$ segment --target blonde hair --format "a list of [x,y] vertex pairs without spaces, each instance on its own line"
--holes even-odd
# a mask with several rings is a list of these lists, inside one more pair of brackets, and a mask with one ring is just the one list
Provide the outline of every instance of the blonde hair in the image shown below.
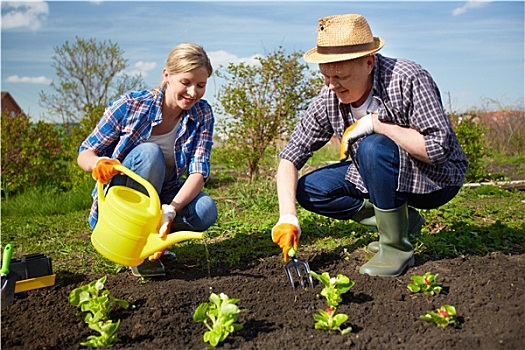
[[[185,73],[204,66],[208,73],[208,77],[212,76],[213,70],[211,62],[204,49],[199,45],[191,43],[181,43],[173,48],[169,54],[166,63],[166,68],[169,74]],[[165,83],[163,80],[156,88],[160,90],[164,87]]]

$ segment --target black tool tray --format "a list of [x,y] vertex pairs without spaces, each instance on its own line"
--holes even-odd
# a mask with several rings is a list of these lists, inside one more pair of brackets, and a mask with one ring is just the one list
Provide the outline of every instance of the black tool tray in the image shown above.
[[10,267],[10,273],[16,276],[15,294],[16,293],[28,290],[50,286],[55,284],[55,274],[53,274],[51,259],[42,253],[35,253],[16,258],[11,260]]

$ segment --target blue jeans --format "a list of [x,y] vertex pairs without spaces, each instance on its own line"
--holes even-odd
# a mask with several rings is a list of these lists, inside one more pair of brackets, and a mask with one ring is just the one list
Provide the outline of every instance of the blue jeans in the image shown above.
[[[180,187],[167,191],[162,192],[162,188],[165,172],[165,165],[164,156],[159,146],[152,143],[143,143],[134,148],[126,157],[122,163],[126,167],[151,183],[159,195],[161,204],[169,204],[181,188]],[[206,230],[214,224],[217,218],[217,208],[213,199],[202,190],[189,204],[177,213],[171,228],[171,232],[184,230],[197,231],[201,232]],[[116,175],[111,182],[111,186],[116,185],[123,185],[137,190],[147,195],[147,192],[144,187],[127,176],[123,175]]]
[[388,137],[378,134],[372,134],[361,141],[356,156],[358,170],[369,193],[364,193],[358,190],[355,185],[344,179],[351,162],[344,162],[331,165],[318,169],[301,177],[298,182],[297,191],[297,201],[304,209],[332,218],[343,220],[351,219],[356,212],[361,208],[365,199],[369,199],[376,207],[384,210],[397,208],[405,203],[415,208],[424,209],[436,208],[448,202],[456,195],[461,187],[455,186],[447,187],[430,193],[422,194],[405,193],[396,191],[398,182],[399,166],[399,150],[397,145]]

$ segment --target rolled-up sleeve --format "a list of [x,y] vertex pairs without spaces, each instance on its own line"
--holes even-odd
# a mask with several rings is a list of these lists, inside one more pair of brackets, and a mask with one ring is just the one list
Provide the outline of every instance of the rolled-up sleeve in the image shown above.
[[324,146],[330,139],[333,134],[333,130],[328,117],[326,104],[322,96],[318,96],[310,105],[296,125],[288,143],[279,154],[282,159],[286,159],[293,163],[295,167],[299,170],[303,167],[314,152]]
[[433,165],[441,165],[448,161],[454,147],[455,139],[453,135],[453,129],[450,120],[445,113],[442,104],[440,93],[434,81],[426,71],[422,71],[412,79],[413,109],[413,114],[411,120],[411,126],[424,135],[427,154]]
[[190,163],[188,167],[188,173],[201,173],[206,181],[210,175],[210,161],[213,142],[214,118],[212,108],[207,103],[203,103],[198,105],[196,115],[202,115],[202,118],[199,118],[199,122],[195,133],[194,146],[194,152],[191,157]]

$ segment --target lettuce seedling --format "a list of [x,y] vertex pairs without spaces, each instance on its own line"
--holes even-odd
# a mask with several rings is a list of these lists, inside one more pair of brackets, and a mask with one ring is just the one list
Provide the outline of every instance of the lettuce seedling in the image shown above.
[[[225,340],[228,335],[233,332],[242,329],[242,325],[236,322],[237,314],[246,310],[240,310],[236,304],[239,302],[239,299],[229,298],[226,294],[222,293],[219,294],[211,293],[209,303],[203,303],[198,306],[194,313],[193,318],[194,322],[203,322],[208,329],[204,334],[203,339],[214,347]],[[211,323],[211,326],[208,322],[208,319]]]
[[450,325],[456,325],[456,310],[454,306],[450,305],[443,305],[438,309],[434,312],[435,311],[429,311],[425,314],[420,316],[420,319],[430,323],[433,323],[440,327],[444,328]]
[[324,286],[320,294],[325,297],[329,307],[332,309],[338,308],[337,307],[342,300],[342,294],[346,293],[350,289],[355,285],[355,282],[350,280],[348,277],[341,274],[339,274],[335,277],[330,277],[329,273],[327,272],[320,274],[311,271],[310,274],[315,278],[321,282]]
[[110,347],[121,339],[116,338],[116,332],[120,324],[120,320],[114,324],[110,319],[110,313],[115,305],[119,306],[126,309],[130,306],[129,302],[112,297],[107,289],[103,291],[107,277],[105,276],[86,285],[81,286],[71,291],[68,299],[70,304],[81,309],[81,311],[87,313],[84,320],[88,325],[88,327],[100,333],[100,336],[89,336],[87,342],[81,343],[81,345],[95,348],[102,347]]
[[324,310],[320,310],[312,316],[316,320],[315,329],[333,331],[338,330],[343,335],[348,333],[353,329],[350,327],[343,329],[340,328],[343,323],[347,321],[348,317],[346,314],[337,314],[336,311],[337,306],[342,302],[342,294],[344,294],[356,284],[343,274],[339,274],[335,277],[330,277],[329,273],[327,272],[320,274],[310,271],[311,275],[323,284],[323,288],[320,294],[325,297],[328,307]]
[[418,275],[411,276],[411,280],[414,282],[407,285],[407,288],[414,293],[422,292],[426,295],[432,295],[441,293],[442,288],[437,281],[439,274],[431,274],[429,271],[422,276]]
[[316,321],[315,325],[315,329],[333,331],[337,330],[344,335],[351,332],[352,328],[348,327],[344,329],[339,328],[343,323],[347,321],[348,317],[346,314],[336,314],[335,309],[329,308],[324,309],[326,310],[319,310],[319,313],[313,315],[313,317]]
[[107,276],[101,278],[86,285],[81,286],[70,292],[69,301],[73,306],[80,308],[82,312],[86,312],[88,313],[85,317],[85,323],[94,323],[100,321],[104,321],[109,319],[109,315],[115,304],[125,309],[129,308],[129,302],[112,297],[107,289],[103,291]]

